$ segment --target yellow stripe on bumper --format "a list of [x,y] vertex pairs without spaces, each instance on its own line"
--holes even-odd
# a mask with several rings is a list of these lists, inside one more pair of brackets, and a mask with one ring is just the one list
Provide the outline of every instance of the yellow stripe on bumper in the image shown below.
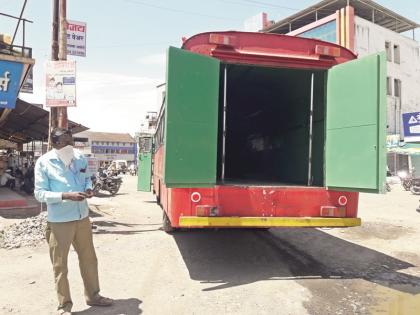
[[202,217],[184,216],[179,218],[179,223],[181,227],[352,227],[361,225],[361,218],[333,218],[311,217]]

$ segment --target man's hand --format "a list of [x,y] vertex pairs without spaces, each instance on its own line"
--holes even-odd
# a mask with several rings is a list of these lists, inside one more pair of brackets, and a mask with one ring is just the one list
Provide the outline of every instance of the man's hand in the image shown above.
[[85,191],[86,197],[86,198],[90,198],[94,196],[93,190],[92,189],[88,189]]
[[63,192],[62,195],[62,199],[65,200],[80,201],[84,200],[87,196],[86,193],[82,192]]

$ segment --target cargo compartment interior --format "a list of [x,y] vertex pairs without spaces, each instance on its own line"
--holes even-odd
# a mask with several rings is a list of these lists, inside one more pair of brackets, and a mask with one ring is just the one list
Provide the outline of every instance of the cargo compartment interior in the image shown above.
[[[325,112],[325,84],[326,72],[318,70],[304,70],[241,65],[221,65],[219,115],[218,164],[218,183],[233,184],[262,185],[298,185],[323,186],[324,178]],[[312,162],[311,181],[308,181],[310,128],[310,112],[312,89],[312,74],[314,75],[313,94]],[[224,118],[225,80],[225,67],[227,67],[226,78],[226,115]],[[223,129],[226,129],[225,139],[223,139]],[[223,152],[225,152],[225,157],[223,162]]]

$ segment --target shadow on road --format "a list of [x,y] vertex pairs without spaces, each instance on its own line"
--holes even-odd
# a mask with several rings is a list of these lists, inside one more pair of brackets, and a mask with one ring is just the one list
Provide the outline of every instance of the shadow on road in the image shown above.
[[[161,229],[161,224],[133,224],[114,221],[106,220],[95,220],[93,226],[94,226],[93,230],[94,234],[112,234],[129,235],[143,233],[147,232],[160,231]],[[157,226],[153,229],[140,229],[134,230],[134,228],[141,226]]]
[[414,265],[370,249],[338,238],[316,229],[273,229],[269,231],[241,230],[205,230],[174,234],[174,238],[189,271],[191,279],[205,283],[215,283],[214,287],[203,289],[207,291],[222,289],[251,283],[263,280],[330,279],[362,279],[404,292],[414,294],[420,293],[420,278],[399,272]]
[[76,312],[72,312],[72,314],[83,315],[97,314],[106,315],[118,315],[122,314],[127,315],[137,315],[142,314],[142,310],[140,308],[141,300],[134,298],[128,299],[122,299],[114,300],[114,305],[107,307],[90,307],[84,311]]
[[107,198],[119,196],[128,195],[128,193],[117,193],[113,195],[112,194],[108,192],[104,193],[105,192],[102,191],[98,192],[95,196],[95,197],[100,198]]

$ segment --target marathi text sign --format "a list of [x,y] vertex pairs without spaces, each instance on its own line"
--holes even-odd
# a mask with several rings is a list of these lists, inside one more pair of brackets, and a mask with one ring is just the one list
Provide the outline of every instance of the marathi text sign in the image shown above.
[[23,69],[23,64],[15,62],[0,60],[0,108],[14,109],[16,104],[16,99],[19,91],[20,85]]
[[77,56],[86,57],[86,23],[82,22],[73,21],[67,20],[67,55],[72,55]]
[[76,61],[48,61],[46,64],[46,107],[64,106],[67,107],[76,106]]
[[420,112],[414,112],[410,113],[404,113],[402,116],[403,120],[404,132],[404,138],[405,142],[416,141],[420,141]]

